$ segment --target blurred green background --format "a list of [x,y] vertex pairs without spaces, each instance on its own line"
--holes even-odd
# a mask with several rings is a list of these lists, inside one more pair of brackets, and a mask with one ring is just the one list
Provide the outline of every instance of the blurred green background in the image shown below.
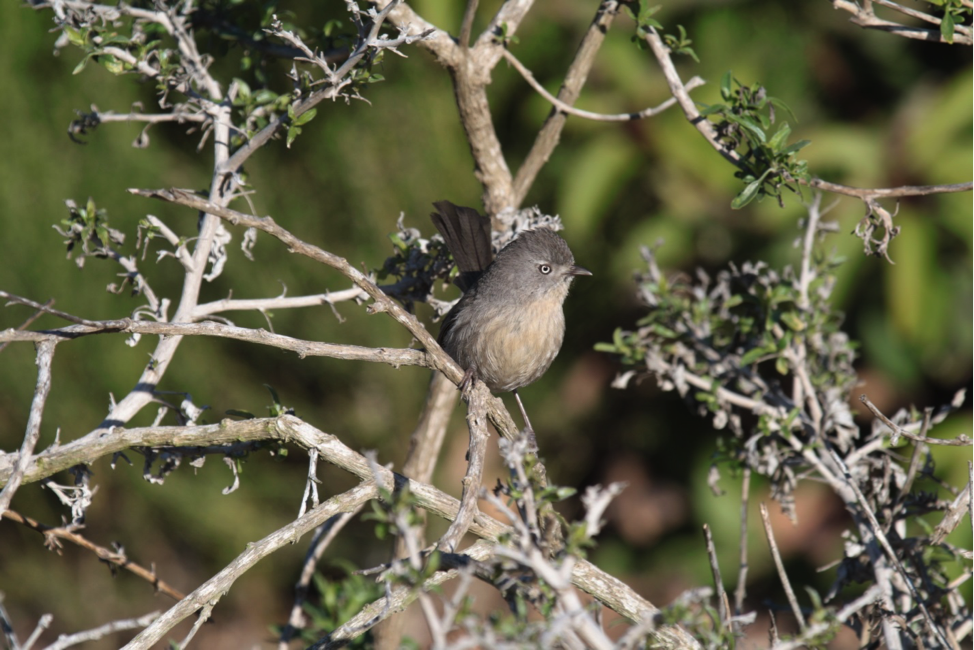
[[[577,283],[566,305],[568,332],[562,354],[544,378],[522,392],[553,481],[578,488],[619,479],[629,482],[591,559],[661,605],[684,589],[711,583],[699,525],[713,527],[727,586],[736,582],[739,483],[725,476],[726,496],[713,497],[705,482],[717,434],[671,394],[660,394],[648,380],[621,391],[608,387],[618,368],[591,347],[640,317],[631,274],[640,267],[639,246],[664,239],[659,261],[668,271],[717,270],[728,262],[762,259],[778,266],[797,262],[797,222],[805,211],[797,197],[730,210],[741,181],[675,109],[647,121],[616,125],[569,118],[562,140],[524,203],[561,216],[576,259],[595,274]],[[815,176],[860,187],[956,183],[972,179],[972,78],[970,49],[910,41],[857,28],[826,2],[686,2],[666,4],[656,17],[668,28],[685,25],[701,62],[677,58],[683,79],[699,74],[710,83],[692,94],[697,101],[717,101],[717,80],[729,69],[744,83],[761,82],[798,115],[794,138],[813,141],[803,152]],[[92,66],[73,77],[80,54],[70,48],[53,57],[52,14],[2,2],[0,13],[0,247],[0,288],[90,319],[125,317],[141,302],[104,291],[121,269],[92,259],[81,270],[69,259],[53,226],[68,215],[62,202],[93,197],[133,250],[138,219],[153,213],[183,236],[195,235],[195,213],[126,194],[126,187],[208,187],[212,155],[185,126],[154,126],[148,149],[132,148],[140,125],[105,124],[78,146],[65,135],[76,108],[127,111],[134,101],[154,110],[153,85]],[[325,103],[289,151],[280,140],[266,147],[247,164],[255,207],[299,236],[366,268],[378,268],[392,249],[387,238],[398,218],[430,235],[430,202],[442,199],[478,206],[480,193],[446,73],[419,48],[403,48],[409,58],[387,57],[381,71],[387,81],[367,87],[368,101]],[[846,256],[835,296],[852,336],[861,341],[861,391],[889,413],[902,406],[940,405],[972,382],[972,197],[965,193],[905,199],[895,219],[903,231],[889,249],[895,265],[862,254],[861,242],[849,234],[863,214],[862,202],[842,197],[829,214],[841,227],[826,243]],[[246,547],[296,516],[307,462],[296,452],[283,461],[257,455],[245,463],[241,489],[226,497],[219,493],[233,478],[218,457],[197,471],[183,466],[160,487],[142,481],[138,456],[112,470],[106,458],[92,467],[99,490],[83,533],[98,544],[122,543],[131,557],[188,593]],[[213,422],[231,408],[266,415],[267,383],[302,417],[357,449],[376,449],[380,462],[400,465],[429,380],[423,370],[298,357],[275,350],[224,340],[190,339],[183,342],[160,389],[191,393]],[[127,573],[115,578],[90,554],[68,546],[59,557],[45,549],[38,534],[6,521],[0,524],[0,590],[22,640],[43,612],[55,613],[52,635],[167,606],[170,601]],[[156,342],[148,337],[132,349],[120,337],[97,336],[58,346],[40,446],[73,440],[98,425],[110,402],[131,390]],[[267,625],[284,622],[305,544],[300,543],[259,564],[224,597],[198,641],[206,648],[239,647],[273,639]],[[347,288],[348,281],[261,236],[251,263],[239,252],[237,230],[225,273],[203,289],[202,299],[295,295]],[[631,44],[632,21],[621,16],[609,34],[578,106],[607,113],[639,110],[668,98],[655,61]],[[798,525],[775,520],[792,578],[826,592],[835,571],[814,572],[840,555],[845,516],[836,498],[812,484],[798,490]],[[538,5],[524,23],[512,51],[554,93],[597,3],[576,0]],[[389,319],[343,303],[341,323],[327,308],[276,312],[273,329],[299,338],[376,346],[409,346],[411,337]],[[518,167],[550,107],[502,62],[494,71],[490,92],[496,125],[511,169]],[[0,449],[14,450],[22,439],[35,379],[33,346],[18,343],[0,353]],[[784,601],[755,518],[751,517],[750,606]],[[387,560],[388,545],[374,541],[369,523],[358,523],[341,536],[328,555],[365,567]],[[435,483],[457,495],[467,440],[459,408]],[[19,490],[12,507],[53,526],[66,514],[51,493],[34,484]],[[177,263],[149,255],[140,266],[157,293],[176,300],[182,279]],[[343,3],[278,2],[297,24],[320,26],[343,11]],[[429,21],[456,33],[463,4],[425,0],[413,4]],[[945,480],[963,486],[969,450],[936,450]],[[967,407],[934,432],[945,437],[971,431],[971,410]],[[326,495],[350,486],[350,478],[329,467],[321,470]],[[0,309],[0,329],[18,325],[31,314],[23,307]],[[260,314],[227,313],[239,326],[266,327]],[[238,51],[214,64],[230,81]],[[149,423],[157,411],[147,407],[132,425]],[[963,524],[956,541],[970,548],[970,528]],[[499,3],[484,2],[478,27]],[[277,91],[287,90],[280,68],[273,72]],[[758,483],[752,505],[768,496]],[[45,316],[34,327],[61,324]]]

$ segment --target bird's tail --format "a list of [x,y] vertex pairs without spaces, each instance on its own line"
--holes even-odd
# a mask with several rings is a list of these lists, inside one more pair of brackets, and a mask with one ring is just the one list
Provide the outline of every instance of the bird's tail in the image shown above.
[[461,275],[458,282],[463,290],[467,289],[482,273],[493,260],[491,241],[491,225],[490,218],[482,215],[473,208],[458,206],[446,200],[433,203],[437,211],[430,214],[432,221],[443,237],[456,262]]

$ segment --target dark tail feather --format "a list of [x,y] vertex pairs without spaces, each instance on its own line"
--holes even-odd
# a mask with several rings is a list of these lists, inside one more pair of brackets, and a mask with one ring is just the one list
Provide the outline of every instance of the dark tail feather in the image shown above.
[[433,204],[437,211],[431,214],[432,221],[443,237],[456,262],[461,275],[462,289],[466,290],[493,260],[491,241],[491,227],[490,218],[480,215],[478,211],[472,208],[458,206],[448,201],[438,201]]

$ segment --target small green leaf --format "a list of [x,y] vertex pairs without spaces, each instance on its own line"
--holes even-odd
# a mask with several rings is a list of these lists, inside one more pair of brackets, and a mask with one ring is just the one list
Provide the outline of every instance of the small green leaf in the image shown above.
[[772,352],[766,347],[762,347],[760,348],[754,348],[745,353],[740,360],[740,366],[742,367],[750,365],[754,363],[764,356]]
[[66,26],[64,30],[70,43],[79,47],[84,47],[86,39],[86,34],[80,30],[70,26]]
[[241,410],[233,409],[229,409],[225,411],[226,415],[230,416],[239,417],[245,419],[254,419],[257,417],[255,415],[249,412]]
[[757,194],[763,181],[764,175],[762,177],[748,184],[733,200],[731,204],[732,209],[741,209],[753,200]]
[[799,332],[806,330],[806,323],[793,311],[789,311],[782,313],[781,320],[790,328],[794,331]]
[[110,72],[115,75],[123,73],[125,68],[123,63],[113,55],[101,55],[99,58],[99,62]]
[[88,62],[92,55],[89,54],[84,57],[76,66],[72,72],[73,76],[79,74],[86,66]]
[[288,128],[286,140],[286,147],[289,148],[298,135],[301,133],[301,128],[296,126],[292,126]]
[[790,127],[786,121],[782,125],[770,140],[769,139],[768,145],[775,154],[779,152],[782,146],[786,141],[791,132]]
[[722,77],[720,84],[721,97],[726,101],[730,101],[732,97],[732,85],[733,77],[731,71],[727,71]]
[[316,115],[317,109],[313,108],[292,119],[295,126],[300,126],[306,124],[312,120]]
[[775,367],[777,372],[782,375],[787,375],[789,370],[788,366],[788,362],[786,358],[780,355],[776,360]]
[[763,129],[759,125],[749,118],[743,116],[731,114],[726,114],[724,119],[739,124],[755,135],[761,143],[766,143],[766,135]]
[[236,83],[238,92],[238,97],[247,98],[251,96],[251,90],[249,85],[242,79],[238,78],[234,78],[232,81]]
[[942,18],[940,28],[941,34],[945,41],[950,44],[953,44],[954,40],[954,30],[955,22],[953,14],[949,9]]
[[806,139],[805,140],[801,140],[789,146],[781,151],[780,154],[785,155],[791,154],[796,152],[803,148],[811,143],[811,141]]
[[700,103],[697,105],[701,107],[700,112],[700,116],[707,116],[715,113],[719,113],[723,112],[727,110],[727,106],[723,104],[715,104],[711,105]]

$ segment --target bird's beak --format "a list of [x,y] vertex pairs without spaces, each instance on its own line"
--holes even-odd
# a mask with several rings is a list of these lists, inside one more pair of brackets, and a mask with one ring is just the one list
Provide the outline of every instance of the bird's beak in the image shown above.
[[569,271],[567,275],[576,276],[593,276],[592,272],[585,268],[580,266],[572,266]]

